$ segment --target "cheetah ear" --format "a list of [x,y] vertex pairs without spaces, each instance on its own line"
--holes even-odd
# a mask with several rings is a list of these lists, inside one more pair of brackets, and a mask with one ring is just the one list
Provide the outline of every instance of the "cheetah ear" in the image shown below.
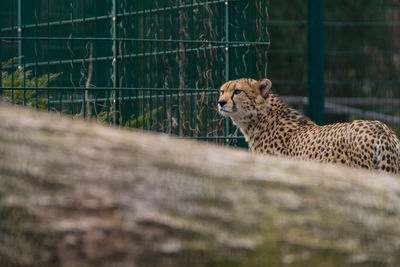
[[263,98],[267,98],[268,96],[271,92],[272,82],[268,79],[261,79],[258,83],[259,89],[261,94]]

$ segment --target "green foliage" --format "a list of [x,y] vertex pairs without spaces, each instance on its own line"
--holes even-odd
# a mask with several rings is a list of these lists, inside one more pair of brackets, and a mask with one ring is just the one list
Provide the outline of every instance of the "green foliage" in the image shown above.
[[[164,107],[160,106],[152,110],[136,117],[134,114],[130,117],[130,120],[126,120],[124,124],[121,117],[117,114],[119,125],[123,125],[123,127],[128,128],[141,128],[145,125],[149,123],[150,123],[150,119],[153,118],[157,117],[158,112],[162,111],[160,110]],[[103,123],[108,123],[113,121],[114,116],[115,112],[113,111],[102,111],[94,115],[92,114],[88,114],[87,118],[91,120],[97,121]],[[75,118],[83,117],[83,113],[78,113],[80,114],[75,114]]]
[[[62,73],[50,73],[48,76],[47,74],[37,77],[32,77],[32,70],[26,70],[22,67],[20,67],[11,72],[2,71],[2,78],[1,82],[2,87],[11,88],[9,87],[18,88],[33,88],[31,87],[44,88],[51,82],[55,80]],[[24,90],[19,89],[15,90],[6,89],[2,91],[2,97],[8,102],[19,105],[24,105],[32,107],[36,107],[39,109],[45,109],[47,105],[47,99],[39,97],[37,90],[32,90],[28,89]],[[17,58],[12,58],[7,61],[2,63],[2,67],[8,66],[14,64],[18,62],[19,58],[15,57]]]
[[[150,111],[152,112],[148,112],[143,115],[138,116],[136,119],[134,115],[131,116],[130,125],[130,127],[140,128],[144,127],[142,126],[151,120],[149,119],[152,117],[156,117],[158,112],[162,110],[162,106],[160,106]],[[124,126],[127,127],[129,127],[129,121],[127,121]]]

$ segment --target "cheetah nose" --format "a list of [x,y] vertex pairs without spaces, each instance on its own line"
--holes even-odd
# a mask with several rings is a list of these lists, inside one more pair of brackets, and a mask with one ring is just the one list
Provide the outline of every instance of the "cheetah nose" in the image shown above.
[[222,108],[227,102],[228,101],[223,100],[219,100],[218,103]]

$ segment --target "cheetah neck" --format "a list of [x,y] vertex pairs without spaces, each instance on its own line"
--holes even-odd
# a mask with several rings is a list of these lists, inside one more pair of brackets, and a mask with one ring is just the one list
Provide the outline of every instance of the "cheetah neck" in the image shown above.
[[[236,124],[241,130],[252,151],[256,152],[259,150],[265,150],[265,147],[272,146],[271,149],[283,150],[287,139],[299,129],[305,127],[314,127],[316,124],[296,110],[292,108],[281,100],[275,95],[271,93],[267,99],[262,103],[257,103],[255,111],[248,120],[239,120]],[[278,137],[278,141],[274,140]]]

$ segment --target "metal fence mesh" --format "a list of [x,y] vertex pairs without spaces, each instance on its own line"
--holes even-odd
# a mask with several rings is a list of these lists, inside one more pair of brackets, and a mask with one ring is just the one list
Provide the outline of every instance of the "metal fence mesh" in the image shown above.
[[8,76],[2,78],[2,94],[13,102],[73,115],[99,120],[107,123],[220,142],[236,139],[237,130],[217,114],[216,104],[219,86],[226,80],[241,77],[265,78],[267,71],[267,50],[269,39],[267,30],[268,2],[247,0],[216,0],[212,1],[196,0],[142,1],[118,0],[99,1],[91,0],[43,0],[37,1],[17,0],[1,1],[1,62],[11,61],[1,69]]
[[[233,143],[241,140],[236,128],[218,115],[216,108],[217,88],[226,80],[243,77],[260,78],[268,76],[273,81],[274,91],[305,114],[309,114],[309,54],[314,52],[308,49],[309,28],[307,4],[313,1],[300,0],[271,2],[250,0],[170,0],[166,1],[90,0],[41,0],[37,1],[17,0],[0,1],[1,15],[1,34],[0,51],[1,61],[10,63],[2,66],[1,94],[11,102],[97,120],[110,124],[156,131],[187,137]],[[376,119],[385,122],[398,133],[400,132],[400,56],[400,0],[325,0],[325,99],[312,99],[325,102],[326,123],[359,119]],[[270,36],[273,42],[269,50]]]
[[[357,119],[379,120],[389,125],[400,135],[400,0],[325,0],[325,94],[325,98],[318,101],[325,101],[326,123],[349,121]],[[308,114],[308,87],[307,56],[309,52],[307,46],[307,1],[301,0],[294,0],[287,4],[280,2],[271,2],[269,11],[270,15],[270,23],[269,30],[272,42],[268,57],[269,69],[269,74],[273,82],[275,90],[291,104],[304,112]]]

